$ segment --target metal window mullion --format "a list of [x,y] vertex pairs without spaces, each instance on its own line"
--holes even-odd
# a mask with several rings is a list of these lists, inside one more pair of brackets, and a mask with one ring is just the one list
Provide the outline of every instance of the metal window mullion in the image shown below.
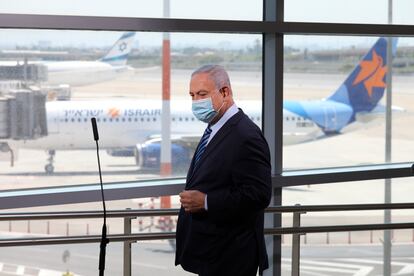
[[370,180],[392,178],[410,177],[413,176],[413,163],[407,163],[391,164],[347,167],[339,168],[332,168],[309,170],[285,171],[280,175],[276,175],[272,178],[274,183],[285,187],[290,186],[295,186],[317,184],[323,184],[356,181]]
[[284,22],[280,27],[280,32],[285,34],[306,35],[339,35],[337,36],[346,35],[371,36],[414,36],[414,25],[378,24],[362,24],[340,23],[319,23],[297,22]]
[[[270,148],[272,171],[272,175],[281,175],[283,168],[282,160],[283,146],[283,128],[282,124],[283,112],[283,34],[274,29],[272,33],[264,33],[263,36],[263,94],[262,99],[263,113],[262,128]],[[270,268],[263,273],[267,275],[277,276],[281,275],[281,236],[266,236],[266,243],[269,259]],[[284,0],[263,0],[264,21],[277,26],[283,24],[284,4]],[[265,227],[281,227],[281,214],[265,214]],[[272,198],[271,205],[278,206],[282,204],[282,188],[278,185],[273,185]]]
[[[155,18],[110,17],[96,16],[43,15],[25,14],[0,14],[0,28],[33,29],[97,30],[116,31],[137,31],[170,32],[241,33],[269,34],[322,35],[347,35],[370,36],[413,36],[414,32],[414,25],[377,24],[354,24],[332,23],[287,22],[279,21],[268,21],[218,20]],[[279,6],[279,0],[274,3]]]
[[0,14],[0,28],[42,29],[57,29],[82,30],[131,31],[175,32],[208,32],[231,33],[253,33],[260,34],[264,32],[273,32],[278,27],[273,24],[260,21],[209,20],[195,19],[154,18],[111,17],[93,16],[48,15],[16,14]]

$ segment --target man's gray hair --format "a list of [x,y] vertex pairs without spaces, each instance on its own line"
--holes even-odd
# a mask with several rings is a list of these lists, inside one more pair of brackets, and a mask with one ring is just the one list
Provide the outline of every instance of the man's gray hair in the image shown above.
[[229,77],[226,71],[223,66],[217,65],[204,65],[193,72],[191,76],[192,77],[195,75],[204,73],[208,74],[210,78],[214,81],[215,84],[217,89],[220,89],[225,86],[231,87]]

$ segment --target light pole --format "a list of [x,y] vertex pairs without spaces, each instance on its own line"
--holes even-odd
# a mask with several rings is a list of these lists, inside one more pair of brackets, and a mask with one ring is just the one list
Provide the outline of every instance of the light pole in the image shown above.
[[[385,162],[387,163],[391,162],[391,153],[392,147],[391,141],[392,135],[392,66],[393,54],[392,56],[393,48],[392,50],[393,44],[392,37],[388,37],[387,50],[387,62],[386,89],[386,116],[385,139]],[[391,236],[391,230],[384,230],[383,249],[383,276],[391,276],[391,249],[392,245]],[[392,202],[391,193],[391,179],[385,179],[384,200],[385,203],[388,204]],[[392,0],[388,0],[388,24],[392,24]],[[384,210],[384,223],[386,224],[391,223],[391,210],[387,209],[389,210]]]

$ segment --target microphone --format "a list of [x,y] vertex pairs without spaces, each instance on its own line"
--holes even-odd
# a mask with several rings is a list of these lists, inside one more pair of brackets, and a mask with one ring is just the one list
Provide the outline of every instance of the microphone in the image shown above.
[[94,140],[97,141],[99,140],[99,136],[97,127],[96,118],[94,117],[91,118],[92,126],[93,130]]
[[99,143],[98,145],[99,136],[96,122],[96,118],[92,117],[91,120],[93,130],[94,138],[95,142],[96,140],[97,157],[99,173],[101,190],[101,194],[103,206],[104,216],[104,220],[102,228],[101,240],[100,245],[99,266],[99,276],[103,276],[104,275],[105,263],[106,247],[109,242],[109,240],[107,237],[106,215],[106,208],[104,194],[102,179],[99,152]]

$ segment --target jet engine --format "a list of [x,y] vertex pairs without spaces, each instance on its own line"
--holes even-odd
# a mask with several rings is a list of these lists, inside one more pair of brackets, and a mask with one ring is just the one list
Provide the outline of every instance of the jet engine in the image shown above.
[[[149,170],[153,170],[160,171],[161,149],[161,139],[157,138],[146,141],[141,144],[137,144],[135,149],[135,153],[136,163],[140,169]],[[194,148],[185,143],[180,143],[180,141],[173,141],[171,145],[171,153],[172,171],[175,173],[184,173],[188,170],[192,157],[194,153]]]

